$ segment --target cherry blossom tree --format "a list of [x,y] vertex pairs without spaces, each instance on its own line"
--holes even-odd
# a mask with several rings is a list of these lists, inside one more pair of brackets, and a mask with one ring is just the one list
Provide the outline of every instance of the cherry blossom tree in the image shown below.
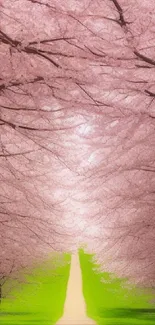
[[154,1],[100,0],[95,1],[55,0],[0,0],[0,128],[1,138],[0,151],[1,189],[0,219],[1,253],[1,278],[35,258],[46,255],[49,251],[73,251],[80,243],[87,242],[90,250],[94,250],[102,268],[126,277],[140,285],[154,286],[154,203],[155,183],[154,170],[155,118],[154,99],[155,95],[154,82],[154,34],[155,8]]
[[[155,121],[154,98],[154,68],[155,64],[153,55],[154,17],[154,11],[155,7],[153,2],[139,1],[104,1],[104,10],[98,9],[104,14],[95,17],[92,23],[95,29],[98,21],[100,28],[98,34],[102,39],[93,50],[102,62],[96,67],[98,79],[97,98],[106,102],[100,113],[96,114],[96,128],[98,137],[94,141],[94,156],[97,162],[88,182],[88,199],[100,202],[92,216],[96,215],[95,223],[100,225],[98,240],[96,242],[96,248],[98,259],[102,263],[102,268],[126,277],[140,285],[154,286],[154,192],[154,145],[155,141],[154,130]],[[89,212],[91,218],[92,208]]]

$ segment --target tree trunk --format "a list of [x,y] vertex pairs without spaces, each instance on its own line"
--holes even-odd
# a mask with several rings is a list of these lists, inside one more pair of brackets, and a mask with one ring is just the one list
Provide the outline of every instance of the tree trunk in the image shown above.
[[2,301],[2,285],[0,283],[0,305]]

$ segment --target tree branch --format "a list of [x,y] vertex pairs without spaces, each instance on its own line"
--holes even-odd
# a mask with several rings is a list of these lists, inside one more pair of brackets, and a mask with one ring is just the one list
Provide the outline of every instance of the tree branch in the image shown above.
[[123,11],[120,5],[117,0],[111,0],[115,6],[119,14],[119,21],[118,22],[121,26],[122,27],[127,25],[127,22],[125,20],[123,15]]
[[153,59],[149,58],[142,54],[141,54],[136,50],[135,49],[134,54],[143,61],[148,63],[154,66],[155,66],[155,61]]

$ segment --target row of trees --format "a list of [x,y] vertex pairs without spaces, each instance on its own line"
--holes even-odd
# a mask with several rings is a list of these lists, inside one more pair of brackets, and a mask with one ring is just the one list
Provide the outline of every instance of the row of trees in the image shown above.
[[0,1],[0,132],[1,136],[0,149],[0,247],[0,271],[2,281],[14,271],[30,264],[33,259],[44,257],[49,251],[72,251],[81,242],[87,241],[89,248],[95,250],[97,257],[103,268],[129,278],[139,284],[154,285],[154,230],[155,220],[154,216],[155,170],[154,156],[155,132],[154,134],[155,118],[154,100],[155,96],[154,75],[155,64],[154,53],[154,36],[155,6],[153,0],[148,1],[107,0],[89,1],[11,0]]

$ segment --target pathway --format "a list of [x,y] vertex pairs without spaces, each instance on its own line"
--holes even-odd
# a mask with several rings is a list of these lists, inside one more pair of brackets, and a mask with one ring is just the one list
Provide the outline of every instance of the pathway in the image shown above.
[[78,253],[76,253],[72,255],[71,260],[71,264],[70,273],[67,290],[66,298],[64,306],[64,313],[62,318],[58,321],[56,325],[95,325],[96,323],[91,319],[87,317],[86,312],[86,308],[85,301],[83,296],[82,287],[82,277]]

